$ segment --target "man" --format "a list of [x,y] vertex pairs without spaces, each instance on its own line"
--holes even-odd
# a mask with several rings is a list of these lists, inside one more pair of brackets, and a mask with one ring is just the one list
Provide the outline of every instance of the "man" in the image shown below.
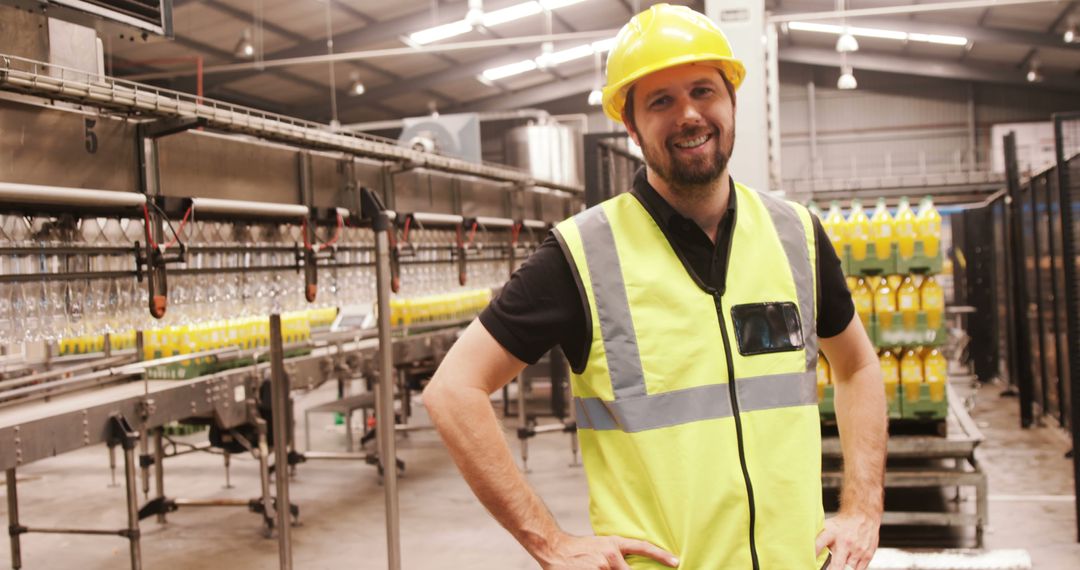
[[[620,32],[608,60],[604,111],[622,123],[643,152],[647,166],[632,190],[561,223],[451,350],[424,394],[424,402],[461,472],[481,502],[545,569],[650,568],[802,570],[866,568],[874,552],[881,518],[886,430],[885,399],[877,357],[855,313],[836,256],[818,221],[803,208],[733,183],[727,169],[734,143],[735,92],[746,73],[717,26],[691,9],[660,4],[634,17]],[[577,537],[563,532],[516,468],[488,397],[555,344],[561,344],[571,362],[578,434],[590,491],[590,518],[597,536]],[[824,522],[820,478],[820,437],[815,378],[818,342],[832,366],[845,464],[840,514]]]

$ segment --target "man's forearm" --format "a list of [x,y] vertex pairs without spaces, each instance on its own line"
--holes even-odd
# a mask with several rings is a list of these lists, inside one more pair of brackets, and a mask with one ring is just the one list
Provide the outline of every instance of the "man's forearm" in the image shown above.
[[880,368],[875,362],[858,370],[849,378],[839,380],[836,384],[835,403],[843,453],[844,473],[840,508],[845,511],[857,511],[879,518],[883,509],[883,489],[887,439],[887,408]]
[[538,560],[544,559],[550,551],[554,541],[561,533],[553,517],[516,466],[487,394],[479,389],[442,390],[434,381],[424,395],[424,400],[433,421],[464,478],[478,498],[499,523],[505,528]]

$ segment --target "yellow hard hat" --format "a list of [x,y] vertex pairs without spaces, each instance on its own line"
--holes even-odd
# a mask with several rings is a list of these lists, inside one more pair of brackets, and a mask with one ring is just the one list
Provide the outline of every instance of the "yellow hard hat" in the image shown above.
[[716,24],[706,16],[685,6],[658,4],[634,16],[619,32],[607,60],[607,84],[603,90],[603,108],[606,115],[616,121],[621,121],[627,92],[634,82],[647,75],[666,68],[689,63],[700,63],[713,65],[721,70],[736,90],[745,76],[745,69],[741,61],[733,57],[729,41]]

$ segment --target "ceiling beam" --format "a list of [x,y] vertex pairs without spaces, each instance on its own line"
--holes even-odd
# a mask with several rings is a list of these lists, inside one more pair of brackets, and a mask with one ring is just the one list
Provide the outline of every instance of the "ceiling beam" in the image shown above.
[[480,74],[485,70],[503,65],[514,63],[537,55],[535,48],[531,46],[527,48],[514,47],[506,50],[503,56],[489,60],[485,60],[443,69],[432,73],[369,89],[361,98],[364,104],[375,101],[387,101],[399,96],[431,88],[435,88],[442,84],[466,78],[471,78]]
[[[251,18],[252,14],[218,0],[203,0],[203,4],[221,13],[243,22],[248,22]],[[264,21],[263,25],[266,30],[283,37],[291,41],[300,43],[308,41],[308,37],[294,32],[270,21]],[[400,79],[398,75],[381,69],[362,61],[354,61],[349,63],[358,69],[376,73],[394,81]],[[394,110],[376,103],[372,106],[382,112],[391,116],[395,115]],[[338,88],[338,97],[348,96],[348,85],[344,88]],[[325,85],[315,82],[321,90],[326,91],[328,96],[329,85]],[[278,74],[279,69],[268,69],[269,73]],[[344,6],[342,2],[337,2],[336,6]],[[187,88],[187,81],[180,84]],[[325,49],[325,38],[322,43]]]
[[[226,61],[231,61],[235,59],[235,55],[224,49],[182,36],[176,36],[173,40],[176,44],[205,55]],[[327,92],[327,86],[287,71],[280,71],[276,74],[283,80],[320,92]],[[223,98],[228,97],[235,99],[239,94],[236,90],[228,89],[222,89],[222,85],[214,85],[204,82],[204,96],[211,97],[217,95]],[[175,90],[194,93],[194,80],[189,84],[181,82],[167,80],[156,84],[164,84]],[[321,105],[321,101],[317,103],[305,102],[305,105],[288,105],[289,108],[308,109],[312,104]],[[178,75],[194,75],[189,67],[180,68]],[[382,106],[387,116],[396,117],[396,113]],[[260,101],[259,97],[246,97],[246,101]],[[284,106],[279,102],[274,108],[280,109]],[[248,105],[269,110],[273,110],[268,108],[255,105]],[[117,77],[123,78],[123,74]]]
[[[1076,92],[1080,92],[1080,78],[1051,75],[1047,75],[1044,81],[1037,84],[1028,83],[1023,74],[1010,67],[951,62],[937,59],[869,53],[862,50],[848,55],[848,61],[857,70],[861,69],[889,73],[922,76],[956,80],[1050,88]],[[793,47],[780,51],[779,58],[780,62],[794,63],[835,68],[839,67],[839,56],[834,50],[825,48]]]
[[515,91],[465,103],[447,110],[447,112],[479,112],[501,110],[529,108],[551,101],[575,95],[580,93],[584,104],[586,94],[593,89],[595,80],[594,73],[592,70],[569,77],[563,81],[548,82]]
[[[335,35],[335,50],[340,53],[358,51],[368,46],[394,39],[432,26],[431,12],[425,9],[354,30]],[[306,41],[297,45],[264,55],[266,60],[313,56],[325,54],[326,50],[325,39]],[[233,72],[216,74],[206,79],[208,86],[216,86],[246,78],[258,74],[259,70],[244,70]],[[444,23],[464,18],[467,7],[463,1],[441,6],[439,16]],[[521,0],[499,0],[491,2],[490,10],[497,9],[519,3]],[[180,73],[185,76],[191,73]]]

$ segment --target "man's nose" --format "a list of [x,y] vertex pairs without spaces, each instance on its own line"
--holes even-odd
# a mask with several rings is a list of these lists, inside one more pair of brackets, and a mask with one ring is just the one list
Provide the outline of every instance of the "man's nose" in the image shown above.
[[704,123],[703,115],[693,101],[686,100],[681,102],[678,117],[678,119],[680,126],[684,126],[699,125]]

